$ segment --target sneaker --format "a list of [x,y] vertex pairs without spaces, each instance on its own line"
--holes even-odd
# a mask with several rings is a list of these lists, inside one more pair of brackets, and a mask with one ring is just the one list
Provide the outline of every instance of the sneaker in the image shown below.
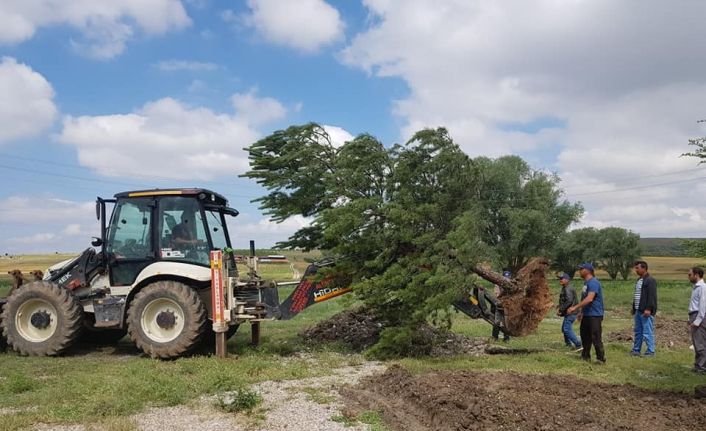
[[640,352],[632,351],[631,350],[630,355],[633,356],[638,357],[640,356]]
[[602,359],[597,359],[597,363],[600,364],[606,364],[606,359],[604,358]]
[[644,356],[646,358],[651,358],[655,357],[655,353],[645,353]]
[[583,350],[583,348],[581,347],[577,347],[571,350],[575,353],[582,352]]

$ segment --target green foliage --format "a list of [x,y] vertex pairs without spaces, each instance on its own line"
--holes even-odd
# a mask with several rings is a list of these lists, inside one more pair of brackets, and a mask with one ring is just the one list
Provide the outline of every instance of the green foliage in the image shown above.
[[577,270],[578,263],[586,262],[593,262],[597,261],[600,238],[598,230],[589,227],[570,231],[563,234],[559,239],[554,249],[552,256],[552,265],[554,269],[568,273],[572,278]]
[[315,123],[276,132],[248,147],[252,169],[243,176],[254,179],[268,189],[268,194],[256,200],[264,211],[278,221],[297,215],[312,217],[313,223],[277,245],[287,248],[323,249],[337,258],[336,275],[346,283],[351,283],[361,299],[389,319],[392,325],[406,328],[387,332],[403,346],[411,339],[409,331],[429,318],[439,326],[449,326],[448,305],[463,289],[469,288],[476,278],[471,269],[481,261],[518,269],[532,256],[545,253],[553,246],[559,234],[580,217],[583,208],[563,200],[557,177],[533,170],[519,157],[509,156],[493,160],[486,158],[470,159],[442,128],[417,132],[407,144],[386,148],[371,135],[361,135],[336,149],[324,130]]
[[684,245],[684,241],[690,241],[687,239],[673,238],[640,238],[640,245],[643,252],[643,256],[683,257],[689,256],[689,252]]
[[262,402],[262,397],[257,392],[247,388],[238,388],[236,391],[228,395],[218,396],[217,405],[221,410],[232,413],[252,410]]
[[698,257],[706,257],[706,239],[694,239],[692,240],[684,240],[682,243],[683,248],[686,249],[689,256]]
[[562,235],[553,251],[553,268],[565,272],[573,277],[578,264],[585,262],[591,262],[598,268],[605,270],[614,281],[619,274],[625,281],[632,270],[633,264],[641,255],[640,239],[639,235],[620,227],[609,227],[598,230],[594,228],[584,228],[571,231]]
[[[698,137],[696,138],[692,138],[688,140],[688,145],[696,147],[696,148],[693,152],[683,153],[681,156],[695,157],[703,160],[698,163],[700,164],[706,162],[706,137]],[[706,120],[699,120],[698,123],[705,123]]]
[[579,219],[583,212],[582,206],[562,200],[562,191],[557,188],[559,177],[532,170],[527,163],[517,156],[507,156],[494,160],[483,158],[476,159],[476,163],[481,166],[481,181],[479,185],[479,193],[480,217],[485,223],[482,239],[487,244],[494,247],[500,264],[514,273],[526,264],[531,257],[547,254],[555,245],[558,235],[566,230],[571,223]]
[[597,252],[599,265],[598,266],[607,272],[614,281],[619,274],[626,281],[633,267],[634,262],[641,254],[639,243],[639,235],[623,228],[615,227],[609,227],[599,230],[599,248]]

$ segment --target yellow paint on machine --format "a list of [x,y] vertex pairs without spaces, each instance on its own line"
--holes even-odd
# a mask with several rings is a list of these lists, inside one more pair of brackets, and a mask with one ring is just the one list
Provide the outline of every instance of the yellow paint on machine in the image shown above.
[[347,288],[340,288],[333,290],[330,292],[320,296],[316,297],[315,298],[315,302],[319,302],[324,301],[351,291],[353,289]]
[[128,197],[141,197],[146,196],[169,195],[181,195],[184,193],[180,190],[165,190],[161,191],[155,191],[139,192],[135,192],[129,193]]

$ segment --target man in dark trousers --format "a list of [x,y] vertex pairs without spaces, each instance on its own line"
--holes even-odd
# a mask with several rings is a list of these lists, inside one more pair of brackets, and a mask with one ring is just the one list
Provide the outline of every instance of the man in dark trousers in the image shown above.
[[563,273],[558,276],[559,282],[562,286],[559,298],[559,304],[557,312],[558,316],[563,316],[562,329],[565,344],[569,347],[580,348],[581,344],[573,330],[573,325],[577,317],[576,312],[569,314],[567,312],[568,308],[578,304],[578,300],[575,290],[570,283],[571,278],[567,273]]
[[706,284],[703,279],[704,275],[704,270],[699,267],[695,267],[689,270],[688,276],[690,281],[693,285],[688,311],[688,321],[691,332],[695,355],[695,362],[693,371],[699,374],[706,374]]
[[655,344],[654,321],[657,310],[657,281],[648,273],[648,265],[645,261],[639,260],[634,263],[634,269],[639,278],[636,282],[631,310],[634,317],[634,342],[632,350],[630,354],[634,356],[640,356],[643,342],[647,345],[644,357],[653,357],[655,353]]
[[583,360],[590,361],[590,353],[592,344],[595,348],[596,352],[596,358],[601,364],[606,362],[604,349],[602,341],[602,322],[604,314],[604,306],[602,288],[601,284],[594,275],[594,266],[590,263],[583,263],[578,266],[580,275],[584,280],[584,284],[582,292],[582,300],[575,306],[569,307],[567,312],[572,313],[578,309],[582,309],[582,315],[580,329],[580,333],[583,349],[581,355]]

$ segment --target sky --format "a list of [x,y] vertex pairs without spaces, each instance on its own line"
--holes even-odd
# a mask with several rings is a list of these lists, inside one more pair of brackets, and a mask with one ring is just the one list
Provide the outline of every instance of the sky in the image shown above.
[[249,167],[244,147],[279,129],[312,121],[324,125],[338,144],[368,132],[388,145],[405,142],[418,129],[443,126],[469,156],[521,155],[536,169],[559,174],[567,200],[584,204],[585,216],[574,227],[622,226],[646,237],[706,237],[706,166],[680,154],[689,151],[688,138],[706,135],[706,106],[705,1],[607,0],[360,0],[1,0],[0,13],[0,253],[80,252],[100,230],[94,212],[95,197],[109,198],[121,191],[152,188],[205,187],[223,194],[242,214],[229,222],[234,247],[245,248],[251,238],[262,248],[285,239],[308,221],[297,216],[279,224],[270,222],[251,201],[266,192],[251,180],[237,177]]

